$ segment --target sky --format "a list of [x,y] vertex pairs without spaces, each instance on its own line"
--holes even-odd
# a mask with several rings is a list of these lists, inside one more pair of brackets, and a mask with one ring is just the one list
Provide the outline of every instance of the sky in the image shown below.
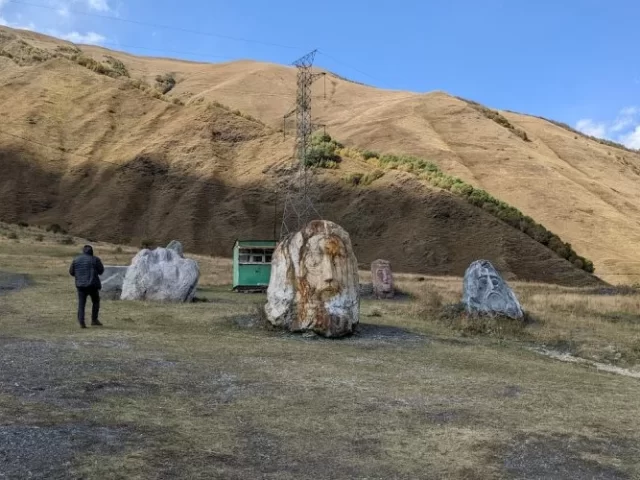
[[315,48],[319,50],[315,64],[353,80],[388,89],[421,92],[440,90],[497,108],[538,115],[567,123],[591,135],[607,138],[640,150],[640,0],[393,0],[327,0],[307,3],[297,0],[0,0],[0,24],[42,32],[78,43],[90,43],[139,54],[215,62],[245,58],[287,64]]

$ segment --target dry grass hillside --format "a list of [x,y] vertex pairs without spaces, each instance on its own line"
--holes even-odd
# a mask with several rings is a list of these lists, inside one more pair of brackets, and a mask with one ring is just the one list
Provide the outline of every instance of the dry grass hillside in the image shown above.
[[[282,138],[282,116],[294,106],[295,69],[250,61],[210,65],[176,60],[138,57],[95,47],[75,45],[37,34],[0,28],[0,122],[0,162],[4,173],[0,181],[0,220],[43,224],[59,223],[73,233],[115,242],[136,243],[146,239],[162,242],[178,236],[190,250],[226,256],[235,237],[272,237],[278,186],[282,184],[293,148],[292,135]],[[640,281],[640,222],[639,155],[592,141],[541,119],[508,113],[498,116],[473,104],[439,92],[425,95],[379,90],[328,75],[314,86],[314,110],[317,121],[327,123],[329,132],[344,144],[386,152],[414,154],[437,163],[441,169],[493,194],[549,228],[595,264],[597,276],[615,283]],[[399,270],[441,274],[461,274],[470,261],[481,257],[490,259],[510,278],[584,285],[598,281],[515,228],[408,172],[390,170],[370,185],[354,186],[344,180],[346,175],[373,170],[371,164],[349,157],[336,168],[316,171],[318,203],[324,217],[340,222],[352,233],[360,262],[367,263],[380,256],[388,257]]]

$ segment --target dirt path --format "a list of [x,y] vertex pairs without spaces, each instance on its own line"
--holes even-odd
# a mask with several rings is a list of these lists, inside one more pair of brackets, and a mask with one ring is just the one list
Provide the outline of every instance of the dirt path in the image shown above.
[[568,353],[540,348],[531,348],[535,352],[563,362],[585,365],[596,368],[596,370],[608,372],[633,378],[640,379],[640,371],[628,369],[586,359],[582,358],[576,357]]

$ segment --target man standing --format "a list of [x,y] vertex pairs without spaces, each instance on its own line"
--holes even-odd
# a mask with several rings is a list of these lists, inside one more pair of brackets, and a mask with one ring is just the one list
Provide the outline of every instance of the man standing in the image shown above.
[[93,255],[93,248],[89,245],[84,245],[82,254],[74,258],[69,270],[70,275],[74,277],[78,296],[78,318],[81,328],[86,328],[85,319],[85,308],[88,295],[92,301],[92,307],[91,326],[102,326],[98,319],[100,306],[100,298],[99,291],[101,288],[101,282],[99,277],[104,271],[104,267],[99,257]]

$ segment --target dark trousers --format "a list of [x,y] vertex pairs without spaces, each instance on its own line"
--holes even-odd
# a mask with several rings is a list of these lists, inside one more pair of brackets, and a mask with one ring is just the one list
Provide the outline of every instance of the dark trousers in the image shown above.
[[85,323],[85,309],[88,296],[91,297],[92,305],[92,311],[91,316],[92,322],[97,322],[98,320],[100,305],[100,300],[99,291],[97,288],[87,287],[77,287],[78,297],[78,321],[81,325]]

